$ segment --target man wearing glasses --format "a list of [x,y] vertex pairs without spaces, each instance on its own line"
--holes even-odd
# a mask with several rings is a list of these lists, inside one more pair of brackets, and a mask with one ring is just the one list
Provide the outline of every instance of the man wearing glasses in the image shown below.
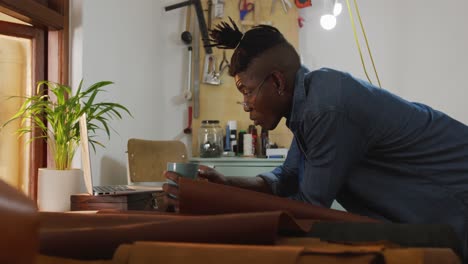
[[[273,194],[329,208],[335,199],[349,212],[397,223],[426,223],[451,225],[461,241],[465,257],[468,237],[468,127],[443,113],[423,104],[413,103],[343,72],[331,69],[322,69],[311,71],[301,65],[298,54],[277,29],[270,26],[258,26],[242,34],[232,20],[230,25],[224,21],[210,33],[213,46],[226,49],[235,49],[231,61],[229,74],[234,77],[237,88],[244,96],[243,107],[255,124],[267,130],[273,130],[284,116],[287,120],[287,126],[295,135],[285,163],[271,172],[248,178],[225,177],[212,169],[202,166],[199,175],[211,181]],[[177,187],[164,186],[165,191],[177,195]],[[166,173],[166,177],[177,181],[177,174]],[[177,204],[176,200],[169,199],[169,203]]]

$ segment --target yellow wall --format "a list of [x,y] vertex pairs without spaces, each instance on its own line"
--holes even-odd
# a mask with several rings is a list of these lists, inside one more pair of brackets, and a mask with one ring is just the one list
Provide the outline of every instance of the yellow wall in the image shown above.
[[[200,114],[198,118],[193,120],[193,127],[192,142],[193,156],[198,156],[198,129],[202,120],[220,120],[223,131],[228,120],[237,120],[237,130],[246,129],[252,123],[249,116],[237,102],[243,100],[242,96],[237,90],[234,83],[234,79],[227,74],[227,70],[221,77],[222,84],[218,86],[203,83],[204,50],[200,43]],[[279,29],[296,49],[298,48],[298,25],[297,21],[298,15],[297,9],[294,5],[287,13],[284,12],[280,1],[275,1],[274,11],[271,15],[271,6],[273,1],[269,0],[248,0],[255,4],[255,12],[247,15],[245,19],[246,23],[254,23],[258,24],[271,21],[271,25]],[[292,138],[292,134],[285,125],[285,120],[283,119],[276,129],[270,132],[270,141],[275,142],[281,146],[289,147]],[[224,19],[212,19],[212,26],[217,24],[221,21],[228,21],[228,15],[239,25],[240,23],[237,0],[225,1]],[[219,65],[222,58],[222,50],[214,48],[213,51]],[[232,50],[227,50],[227,57],[229,61],[232,54]],[[205,1],[203,1],[205,10],[207,6]],[[257,127],[258,134],[262,128]]]

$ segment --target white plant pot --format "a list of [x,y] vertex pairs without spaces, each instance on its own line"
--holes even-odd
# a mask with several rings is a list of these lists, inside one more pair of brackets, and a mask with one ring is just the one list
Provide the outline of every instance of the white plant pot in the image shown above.
[[40,168],[38,172],[38,206],[40,211],[64,212],[70,210],[70,195],[79,193],[80,192],[83,179],[83,172],[81,169],[59,170]]

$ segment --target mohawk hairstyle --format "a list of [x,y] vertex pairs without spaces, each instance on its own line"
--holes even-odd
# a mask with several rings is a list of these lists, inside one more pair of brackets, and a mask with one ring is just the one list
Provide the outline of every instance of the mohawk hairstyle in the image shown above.
[[214,29],[210,31],[210,41],[213,43],[208,46],[224,49],[235,49],[230,62],[229,74],[233,76],[247,69],[251,61],[265,51],[277,45],[287,42],[283,35],[274,27],[266,25],[259,25],[254,27],[243,34],[239,29],[230,16],[229,19],[232,25],[226,22],[221,22],[220,24],[216,25]]

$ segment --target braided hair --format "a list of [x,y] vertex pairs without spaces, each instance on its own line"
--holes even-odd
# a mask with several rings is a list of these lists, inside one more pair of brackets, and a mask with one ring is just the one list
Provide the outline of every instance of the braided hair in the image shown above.
[[244,33],[241,32],[233,20],[229,17],[231,24],[223,21],[210,31],[210,41],[213,43],[208,46],[224,49],[235,49],[231,59],[229,74],[233,76],[246,70],[252,60],[267,50],[277,45],[286,43],[289,44],[287,41],[277,28],[267,25],[260,25],[256,26]]

